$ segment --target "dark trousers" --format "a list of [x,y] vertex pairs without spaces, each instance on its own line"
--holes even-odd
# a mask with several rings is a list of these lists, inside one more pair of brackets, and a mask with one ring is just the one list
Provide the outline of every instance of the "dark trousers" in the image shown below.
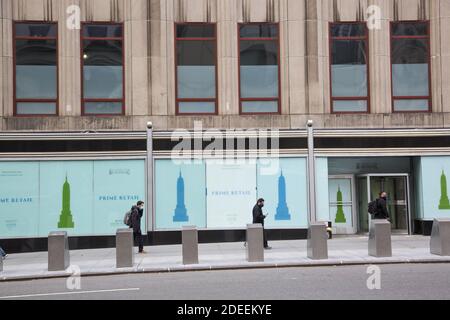
[[142,252],[143,250],[143,238],[141,232],[135,232],[133,234],[134,236],[135,244],[136,246],[136,242],[139,248],[139,252]]
[[265,233],[267,233],[265,228],[264,227],[263,225],[263,236],[264,248],[268,247],[267,234]]

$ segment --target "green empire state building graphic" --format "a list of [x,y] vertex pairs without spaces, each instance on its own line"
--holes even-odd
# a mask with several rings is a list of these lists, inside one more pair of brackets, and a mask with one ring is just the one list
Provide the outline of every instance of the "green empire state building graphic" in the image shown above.
[[346,223],[346,220],[345,215],[343,209],[343,200],[342,193],[339,185],[337,193],[337,210],[336,214],[335,223]]
[[67,228],[74,228],[74,224],[73,219],[71,212],[70,205],[70,185],[68,181],[67,174],[66,176],[65,183],[63,184],[62,199],[62,209],[58,224],[58,228],[62,229]]
[[444,172],[444,170],[442,170],[441,181],[440,179],[441,191],[441,196],[439,205],[439,209],[442,210],[450,210],[450,204],[447,191],[447,181],[446,176]]

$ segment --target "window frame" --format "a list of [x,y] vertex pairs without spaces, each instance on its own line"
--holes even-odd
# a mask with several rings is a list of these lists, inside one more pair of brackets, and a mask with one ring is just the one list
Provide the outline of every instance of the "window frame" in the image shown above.
[[[59,116],[59,31],[58,29],[59,25],[57,21],[24,20],[14,20],[12,24],[13,31],[12,29],[13,36],[12,40],[13,52],[13,117],[55,117]],[[54,40],[56,43],[56,91],[56,99],[44,99],[40,98],[34,99],[18,99],[17,96],[16,72],[17,68],[17,52],[16,41],[19,40]],[[54,25],[56,33],[54,37],[39,37],[21,36],[17,36],[16,31],[16,26],[19,24],[31,24]],[[17,103],[21,102],[28,103],[43,103],[47,102],[51,103],[55,103],[55,113],[49,114],[34,114],[30,113],[26,114],[17,114]]]
[[[218,115],[218,52],[217,29],[217,23],[213,22],[174,22],[174,43],[175,87],[175,116],[191,116],[214,115]],[[215,45],[214,46],[215,52],[214,56],[215,78],[215,98],[178,98],[178,61],[177,47],[178,41],[214,41]],[[193,37],[179,38],[177,35],[177,26],[182,25],[209,25],[214,27],[214,37],[204,37],[206,38],[198,37]],[[210,113],[200,112],[179,112],[179,102],[214,102],[215,106],[215,111]]]
[[[81,116],[107,117],[116,116],[124,116],[126,108],[125,104],[126,98],[125,86],[126,74],[125,51],[125,33],[124,22],[100,21],[81,21],[80,36],[80,70],[81,92]],[[122,45],[122,99],[94,98],[84,98],[84,61],[83,57],[84,53],[84,40],[94,40],[117,41],[121,41]],[[84,27],[87,25],[113,25],[121,26],[122,30],[122,37],[86,37],[83,35]],[[122,102],[122,108],[121,113],[85,113],[85,102]]]
[[[430,20],[401,20],[399,21],[390,21],[390,29],[389,33],[390,37],[390,59],[391,93],[391,113],[428,113],[432,112],[432,94],[431,61],[431,39]],[[428,78],[428,96],[394,96],[393,87],[394,87],[393,76],[393,43],[395,39],[419,39],[426,40],[428,45],[427,52]],[[395,24],[415,24],[417,23],[425,23],[427,26],[427,34],[418,36],[393,36],[393,29]],[[428,100],[428,110],[395,110],[395,100]]]
[[[281,115],[281,68],[280,61],[281,63],[280,34],[280,22],[247,22],[245,23],[238,23],[237,28],[238,68],[238,81],[239,103],[239,115]],[[275,42],[277,46],[277,50],[278,84],[278,96],[275,98],[243,98],[241,91],[241,41],[270,41]],[[241,26],[245,26],[247,25],[273,25],[277,27],[277,37],[241,37],[240,32]],[[250,102],[254,101],[258,102],[265,101],[277,101],[277,105],[278,107],[276,112],[243,112],[242,107],[242,102]]]
[[[338,22],[329,22],[329,28],[328,32],[329,40],[329,61],[330,103],[330,114],[371,114],[371,96],[370,67],[369,30],[366,23],[359,21],[340,21]],[[332,74],[332,56],[333,40],[365,40],[365,47],[367,75],[367,96],[363,97],[333,97]],[[332,35],[332,27],[335,25],[341,25],[345,24],[364,25],[365,36],[356,36],[334,37]],[[367,101],[367,106],[366,111],[334,111],[334,101]]]

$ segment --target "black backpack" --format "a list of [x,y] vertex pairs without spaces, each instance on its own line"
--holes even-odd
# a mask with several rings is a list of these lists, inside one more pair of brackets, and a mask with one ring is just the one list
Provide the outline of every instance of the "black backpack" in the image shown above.
[[375,201],[371,201],[368,205],[368,211],[371,215],[375,215],[378,211],[378,209],[377,200],[373,200]]

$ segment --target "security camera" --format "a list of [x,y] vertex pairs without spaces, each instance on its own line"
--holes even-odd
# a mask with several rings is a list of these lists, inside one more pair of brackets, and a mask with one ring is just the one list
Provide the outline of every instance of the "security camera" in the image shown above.
[[314,126],[313,125],[313,120],[308,120],[307,122],[307,126],[310,127]]
[[153,125],[151,121],[150,121],[148,122],[147,123],[147,127],[148,129],[152,129]]

